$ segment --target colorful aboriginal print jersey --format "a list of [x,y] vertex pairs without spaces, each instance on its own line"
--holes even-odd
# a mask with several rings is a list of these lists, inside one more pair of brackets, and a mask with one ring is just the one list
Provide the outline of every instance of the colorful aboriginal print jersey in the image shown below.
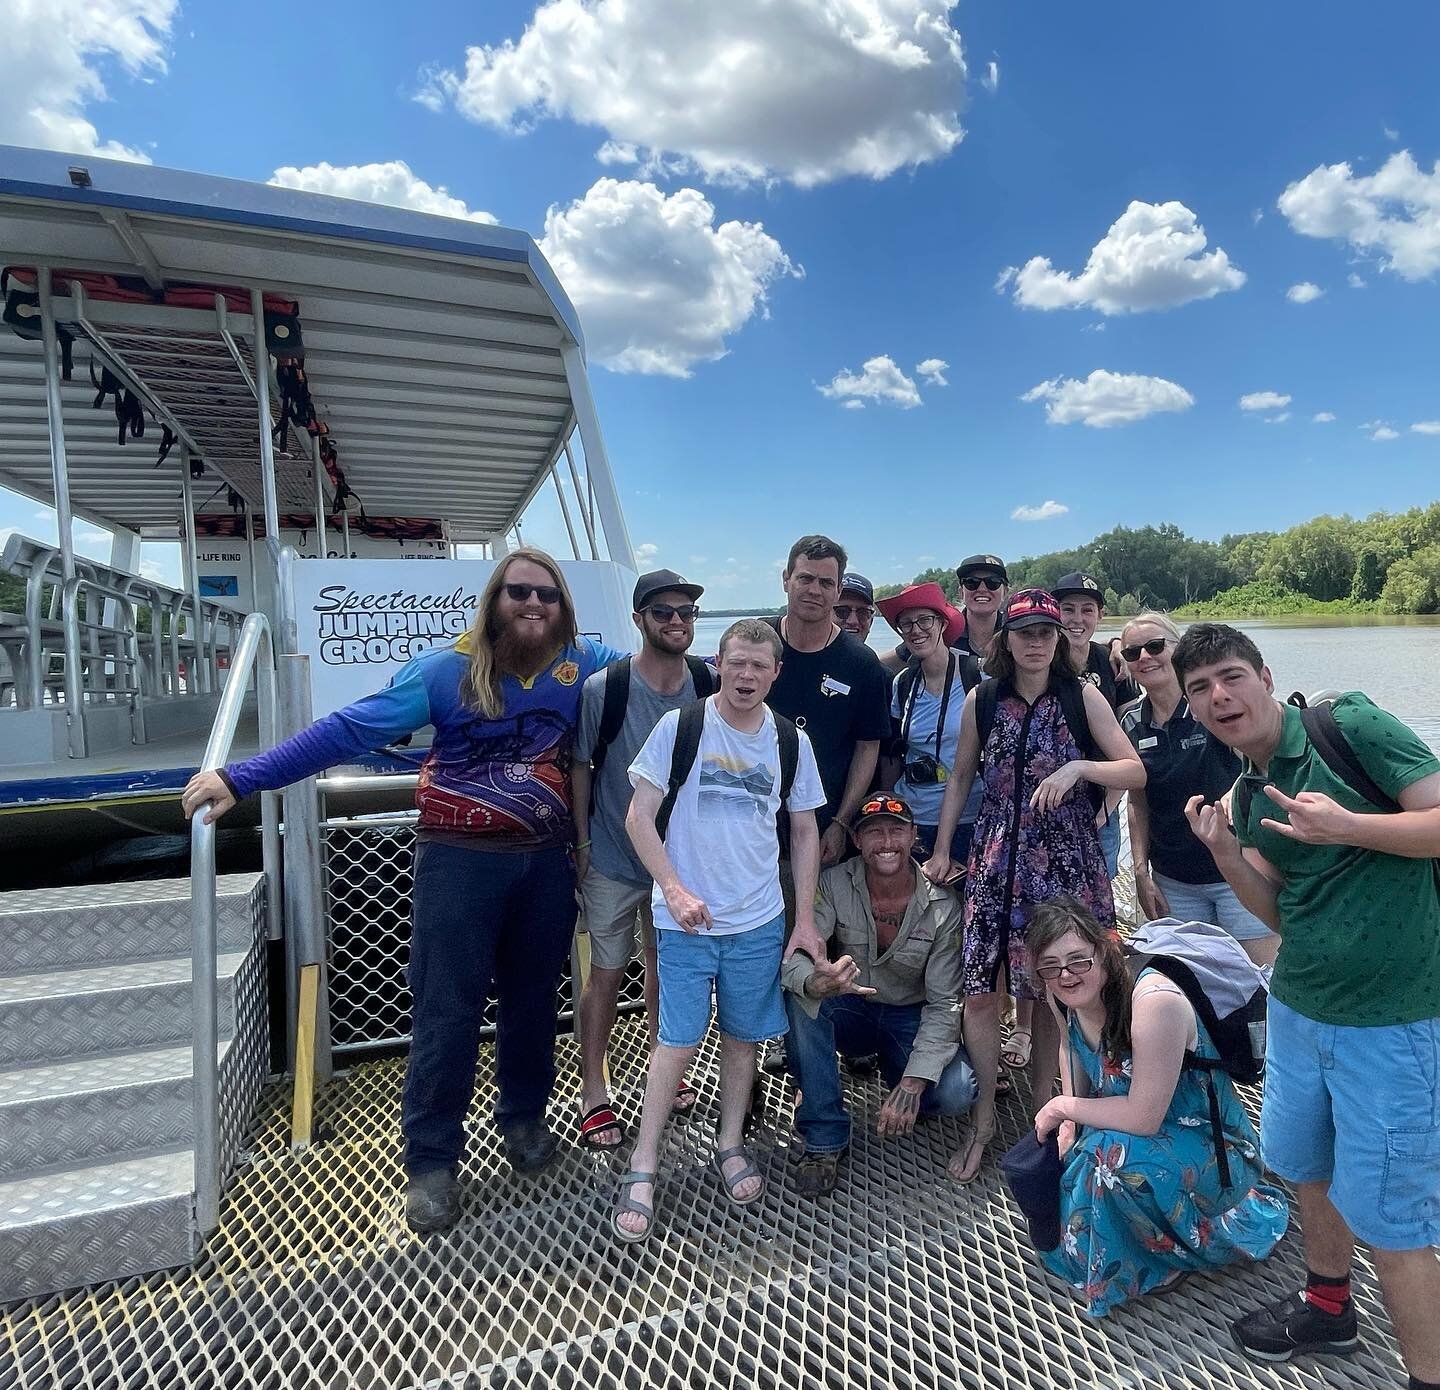
[[321,719],[305,731],[255,757],[229,766],[225,772],[237,796],[278,788],[380,748],[429,724],[435,727],[434,741],[422,765],[416,796],[420,831],[463,837],[494,837],[486,847],[520,850],[563,844],[572,829],[568,772],[585,678],[624,654],[583,635],[575,646],[565,647],[547,669],[527,682],[506,674],[501,681],[504,714],[489,720],[463,703],[460,684],[469,666],[464,639],[451,648],[432,650],[408,662],[383,689]]

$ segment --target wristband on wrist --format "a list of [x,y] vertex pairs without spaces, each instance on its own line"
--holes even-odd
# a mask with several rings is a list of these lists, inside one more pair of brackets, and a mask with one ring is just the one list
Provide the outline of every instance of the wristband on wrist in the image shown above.
[[574,845],[574,850],[579,850],[588,848],[592,845],[592,840],[587,838],[585,840],[578,842]]

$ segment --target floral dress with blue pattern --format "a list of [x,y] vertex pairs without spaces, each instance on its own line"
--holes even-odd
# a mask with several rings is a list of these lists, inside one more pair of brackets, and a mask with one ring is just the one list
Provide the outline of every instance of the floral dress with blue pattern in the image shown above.
[[[1288,1204],[1280,1188],[1264,1183],[1257,1134],[1228,1076],[1213,1072],[1233,1182],[1222,1189],[1214,1146],[1204,1073],[1185,1067],[1160,1128],[1153,1137],[1085,1127],[1066,1157],[1061,1182],[1062,1243],[1040,1256],[1046,1268],[1085,1293],[1090,1316],[1101,1317],[1124,1302],[1151,1291],[1178,1273],[1265,1259],[1281,1239],[1288,1223]],[[1073,1017],[1068,1031],[1073,1056],[1089,1078],[1091,1095],[1099,1099],[1127,1095],[1131,1084],[1131,1058],[1117,1064],[1090,1047]],[[1197,1019],[1199,1057],[1219,1058],[1201,1022]]]

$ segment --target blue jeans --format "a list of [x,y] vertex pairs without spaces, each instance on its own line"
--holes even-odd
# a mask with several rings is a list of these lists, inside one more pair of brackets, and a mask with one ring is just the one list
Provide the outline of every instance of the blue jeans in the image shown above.
[[555,1081],[556,988],[568,957],[576,919],[573,864],[565,847],[510,854],[421,842],[415,856],[411,958],[408,978],[414,1001],[412,1035],[402,1109],[406,1172],[411,1176],[458,1166],[464,1148],[464,1121],[473,1095],[483,1009],[493,987],[498,1003],[496,1066],[499,1095],[494,1118],[500,1131],[543,1119]]
[[[905,1072],[920,1023],[922,1005],[885,1005],[850,994],[822,1000],[816,1018],[811,1018],[793,992],[785,991],[790,1028],[785,1045],[790,1072],[803,1097],[795,1118],[807,1152],[839,1152],[849,1145],[851,1123],[844,1105],[837,1052],[849,1057],[879,1054],[885,1086],[893,1089]],[[938,1083],[928,1088],[921,1104],[921,1114],[967,1114],[976,1098],[976,1081],[963,1045],[943,1072]]]
[[1108,874],[1112,880],[1117,876],[1120,839],[1119,811],[1118,807],[1098,829],[1100,845],[1106,862]]

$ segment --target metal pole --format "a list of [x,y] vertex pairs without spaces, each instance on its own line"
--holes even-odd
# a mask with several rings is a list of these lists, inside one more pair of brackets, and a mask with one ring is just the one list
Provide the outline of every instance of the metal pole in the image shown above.
[[[583,526],[586,532],[592,560],[598,560],[598,546],[592,517],[583,506],[579,507]],[[580,494],[580,482],[570,443],[567,438],[563,446],[578,501]]]
[[214,1231],[219,1223],[219,1182],[218,1021],[215,826],[206,824],[204,814],[196,814],[191,821],[191,862],[193,1087],[196,1205],[196,1223],[202,1236]]
[[[321,972],[319,1015],[316,1025],[315,1070],[317,1082],[328,1081],[332,1069],[328,1007],[328,984],[326,966],[326,914],[323,887],[322,844],[319,823],[318,794],[314,778],[307,778],[284,789],[284,834],[287,1003],[287,1063],[294,1067],[301,970],[306,965],[319,965]],[[312,720],[308,655],[288,654],[281,658],[281,696],[283,725],[289,736],[309,727]]]
[[[76,577],[60,369],[59,345],[54,316],[51,270],[42,264],[37,271],[37,290],[40,310],[52,476],[61,563],[62,589]],[[84,717],[84,687],[77,616],[64,620],[65,692],[68,754],[72,757],[83,757],[88,753]]]
[[321,462],[318,436],[311,436],[312,454],[312,468],[315,492],[315,521],[317,557],[323,560],[328,558],[325,519],[326,508],[323,481],[325,476]]
[[555,466],[551,464],[550,475],[554,484],[574,557],[577,561],[581,559],[576,534],[570,518],[569,511]]
[[259,577],[256,563],[253,512],[247,501],[244,512],[245,534],[250,566],[250,611],[256,611],[260,608],[259,597]]
[[582,354],[577,344],[565,340],[561,345],[562,358],[586,461],[587,474],[593,487],[610,558],[630,569],[635,567],[633,549],[609,463]]
[[345,558],[350,558],[351,548],[351,540],[348,513],[347,509],[342,505],[340,510],[342,541],[342,545]]
[[[189,449],[182,447],[179,453],[182,485],[183,531],[185,550],[183,571],[192,607],[193,638],[195,647],[194,666],[188,683],[192,693],[201,684],[206,692],[213,692],[218,682],[217,674],[205,654],[204,625],[199,594],[197,554],[197,542]],[[203,663],[204,671],[203,683],[197,678]]]
[[269,390],[270,386],[270,361],[265,339],[263,293],[252,289],[251,302],[253,322],[252,338],[256,370],[255,377],[264,517],[266,526],[266,544],[272,556],[278,556],[280,547],[278,502]]

